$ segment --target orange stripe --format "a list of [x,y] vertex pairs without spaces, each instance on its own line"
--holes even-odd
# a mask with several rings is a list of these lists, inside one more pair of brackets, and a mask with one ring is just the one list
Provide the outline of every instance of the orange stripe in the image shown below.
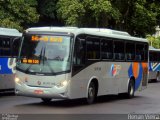
[[133,74],[136,79],[138,77],[139,67],[139,63],[138,62],[134,62],[132,65]]
[[146,63],[142,63],[143,71],[145,71],[147,74],[148,68],[148,64]]

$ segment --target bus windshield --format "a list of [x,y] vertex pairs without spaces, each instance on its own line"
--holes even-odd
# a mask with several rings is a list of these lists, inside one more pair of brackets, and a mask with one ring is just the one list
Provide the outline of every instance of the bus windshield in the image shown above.
[[71,67],[70,68],[71,59],[70,55],[71,47],[71,37],[69,36],[59,36],[41,35],[25,35],[22,40],[22,44],[19,55],[17,65],[17,69],[27,73],[38,74],[57,74],[57,73],[69,71]]

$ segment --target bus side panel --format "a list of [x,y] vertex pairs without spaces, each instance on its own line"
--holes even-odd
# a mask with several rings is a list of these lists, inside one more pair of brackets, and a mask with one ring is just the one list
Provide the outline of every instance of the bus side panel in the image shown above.
[[133,75],[135,79],[135,92],[137,90],[141,90],[143,85],[143,87],[146,87],[147,86],[148,80],[148,66],[147,62],[142,62],[144,63],[138,62],[133,62],[130,66],[128,72],[128,73],[130,77],[130,79]]
[[4,74],[2,75],[0,75],[0,91],[3,90],[14,89],[15,85],[14,84],[14,74],[6,74],[8,75]]
[[98,96],[103,95],[112,94],[116,94],[120,92],[126,92],[128,87],[128,71],[129,65],[128,63],[120,62],[98,62],[93,64],[92,64],[89,66],[87,66],[82,70],[74,76],[72,78],[70,85],[71,85],[70,88],[72,98],[78,98],[87,97],[87,87],[89,83],[92,79],[97,79],[98,81],[99,86],[98,87]]
[[158,71],[159,73],[160,69],[160,63],[156,62],[149,62],[149,79],[148,77],[149,80],[154,79],[156,79],[157,76],[158,78],[157,73]]
[[15,71],[16,59],[14,58],[0,58],[0,90],[3,89],[13,89],[14,87],[14,75]]

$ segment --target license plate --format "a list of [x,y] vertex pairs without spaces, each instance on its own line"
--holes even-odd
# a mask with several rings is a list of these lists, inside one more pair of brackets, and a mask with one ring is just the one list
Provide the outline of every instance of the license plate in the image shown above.
[[37,94],[43,94],[45,92],[42,90],[34,90],[34,93]]

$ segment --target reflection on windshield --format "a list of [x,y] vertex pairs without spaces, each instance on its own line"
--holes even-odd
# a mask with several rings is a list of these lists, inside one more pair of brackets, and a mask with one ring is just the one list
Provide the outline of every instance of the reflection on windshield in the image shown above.
[[[20,53],[19,59],[17,65],[17,69],[27,72],[34,73],[45,74],[56,74],[56,73],[70,70],[70,55],[71,37],[67,36],[51,36],[35,35],[37,36],[33,38],[33,35],[27,35],[29,36],[24,36],[22,46]],[[26,62],[28,61],[39,61],[38,64],[33,64],[30,62]],[[26,61],[25,63],[21,61]]]

